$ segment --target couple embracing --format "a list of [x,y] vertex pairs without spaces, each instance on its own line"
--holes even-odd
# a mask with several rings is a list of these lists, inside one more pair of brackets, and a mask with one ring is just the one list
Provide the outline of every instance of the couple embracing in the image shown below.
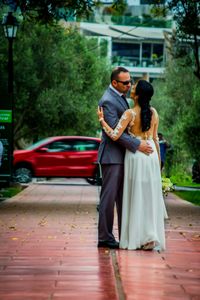
[[[99,102],[98,115],[102,128],[102,140],[99,148],[98,157],[102,172],[102,184],[99,208],[98,241],[98,248],[105,247],[115,249],[119,248],[133,250],[139,249],[148,250],[153,250],[156,246],[161,250],[165,250],[165,241],[164,218],[167,218],[167,214],[162,193],[159,146],[157,133],[158,129],[159,118],[155,109],[149,105],[154,92],[152,85],[148,82],[144,80],[140,80],[135,84],[132,85],[130,74],[128,70],[122,67],[117,67],[112,72],[110,85]],[[119,242],[117,242],[113,234],[114,208],[116,203],[118,222]],[[131,87],[130,95],[134,102],[134,107],[130,110],[125,96]]]

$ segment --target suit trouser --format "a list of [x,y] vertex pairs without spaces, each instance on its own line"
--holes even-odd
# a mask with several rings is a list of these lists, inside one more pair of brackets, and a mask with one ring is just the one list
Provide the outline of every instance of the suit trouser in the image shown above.
[[115,240],[113,233],[114,211],[114,206],[116,202],[118,222],[119,238],[120,238],[121,226],[122,204],[123,189],[124,171],[124,164],[101,164],[102,176],[102,185],[100,197],[99,212],[98,235],[98,241],[111,241]]

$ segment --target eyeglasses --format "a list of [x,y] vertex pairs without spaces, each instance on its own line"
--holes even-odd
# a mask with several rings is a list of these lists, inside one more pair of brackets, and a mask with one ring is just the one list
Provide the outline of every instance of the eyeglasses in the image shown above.
[[121,84],[126,85],[133,84],[133,80],[124,81],[116,80],[118,82],[123,83]]

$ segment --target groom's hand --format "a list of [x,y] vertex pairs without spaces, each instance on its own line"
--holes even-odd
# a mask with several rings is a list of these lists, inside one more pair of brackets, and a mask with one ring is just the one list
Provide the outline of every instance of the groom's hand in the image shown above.
[[147,155],[151,154],[153,151],[152,147],[147,143],[149,142],[147,142],[143,140],[142,140],[138,148],[138,150],[142,152]]

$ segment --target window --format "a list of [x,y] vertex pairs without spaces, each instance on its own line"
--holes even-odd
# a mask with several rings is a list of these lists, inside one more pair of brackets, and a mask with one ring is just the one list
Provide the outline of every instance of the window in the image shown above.
[[136,66],[139,64],[140,56],[140,44],[132,43],[113,43],[112,48],[112,53],[113,57],[118,58],[117,63],[123,65],[128,65],[132,64],[132,65]]
[[56,141],[51,143],[46,146],[47,149],[48,147],[48,152],[55,152],[72,151],[73,149],[73,145],[70,141],[60,140],[61,141]]
[[48,148],[48,152],[56,152],[73,151],[85,151],[94,150],[98,150],[99,145],[96,141],[84,140],[77,140],[74,139],[70,140],[61,140],[53,142],[47,145],[46,148]]
[[151,58],[151,44],[149,43],[143,43],[142,46],[142,58],[145,58],[143,59],[147,58]]
[[74,141],[73,150],[78,151],[85,151],[94,150],[98,150],[99,144],[96,142],[91,140],[91,141],[84,140],[80,140],[78,141]]
[[125,56],[134,57],[132,56],[139,58],[140,50],[140,46],[139,44],[129,43],[113,43],[112,47],[113,55],[121,56]]
[[[142,4],[146,4],[150,5],[155,3],[155,0],[141,0],[141,6]],[[160,4],[164,4],[165,2],[165,0],[160,0],[159,2]]]
[[153,44],[153,51],[152,55],[155,54],[158,58],[163,56],[163,44]]

